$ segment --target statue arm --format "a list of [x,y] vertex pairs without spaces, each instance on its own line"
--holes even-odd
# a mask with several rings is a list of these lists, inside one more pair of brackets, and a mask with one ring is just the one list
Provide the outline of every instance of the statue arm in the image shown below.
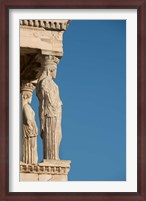
[[31,110],[29,105],[25,105],[23,110],[24,116],[24,117],[26,120],[26,122],[30,130],[33,130],[33,128],[32,124],[34,120],[32,114]]
[[42,98],[42,96],[39,84],[37,84],[36,87],[36,94],[39,100],[43,99]]
[[40,124],[41,137],[43,137],[44,130],[45,124],[45,106],[44,95],[44,91],[42,88],[41,93],[41,97],[40,112],[40,122],[41,126]]
[[56,108],[57,103],[58,99],[56,96],[56,92],[55,94],[54,92],[51,87],[50,89],[46,90],[44,96],[45,94],[45,105],[48,105],[50,107]]

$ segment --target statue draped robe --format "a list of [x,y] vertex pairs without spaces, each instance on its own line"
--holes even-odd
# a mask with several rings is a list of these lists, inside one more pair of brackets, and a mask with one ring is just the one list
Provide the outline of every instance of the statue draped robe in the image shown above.
[[60,100],[58,87],[56,84],[50,77],[46,76],[45,78],[38,83],[37,90],[37,95],[40,101],[39,111],[41,126],[41,135],[43,142],[43,147],[44,159],[45,159],[59,160],[59,149],[62,136],[61,126],[62,112],[62,101]]
[[37,138],[38,132],[35,120],[35,114],[30,105],[29,104],[25,104],[23,108],[23,162],[29,164],[36,164],[38,162],[37,145]]

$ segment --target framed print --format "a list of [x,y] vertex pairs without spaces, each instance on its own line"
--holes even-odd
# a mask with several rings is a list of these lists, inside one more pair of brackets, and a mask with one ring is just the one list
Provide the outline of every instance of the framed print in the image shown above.
[[142,201],[146,200],[145,188],[145,79],[145,0],[119,1],[115,2],[109,1],[74,2],[52,1],[41,2],[37,1],[1,1],[1,36],[2,40],[1,71],[1,155],[0,174],[1,172],[0,200],[104,200],[138,200]]

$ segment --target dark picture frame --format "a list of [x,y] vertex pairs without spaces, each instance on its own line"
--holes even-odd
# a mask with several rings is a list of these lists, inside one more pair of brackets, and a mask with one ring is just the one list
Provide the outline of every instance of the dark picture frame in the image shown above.
[[[105,200],[112,201],[117,200],[130,201],[134,200],[141,201],[145,201],[146,199],[146,140],[146,126],[145,122],[146,112],[146,98],[145,94],[146,84],[146,40],[146,0],[120,0],[116,1],[106,0],[82,1],[78,0],[72,1],[58,1],[54,0],[46,1],[15,1],[7,0],[1,2],[1,47],[1,72],[0,76],[1,86],[0,88],[1,92],[1,97],[0,102],[1,108],[0,115],[1,113],[0,129],[1,127],[0,138],[0,201],[4,201],[7,200],[11,201],[22,200],[33,200],[37,201],[50,200],[68,200],[72,201],[85,200]],[[138,54],[137,55],[138,60],[137,65],[137,133],[137,162],[138,160],[137,169],[137,192],[115,192],[117,193],[109,192],[104,193],[100,192],[45,192],[47,193],[35,192],[24,193],[16,192],[9,192],[9,125],[9,99],[12,97],[9,97],[9,29],[9,9],[25,9],[70,9],[137,9],[137,19],[138,23],[137,34],[137,40],[138,44],[137,49]]]

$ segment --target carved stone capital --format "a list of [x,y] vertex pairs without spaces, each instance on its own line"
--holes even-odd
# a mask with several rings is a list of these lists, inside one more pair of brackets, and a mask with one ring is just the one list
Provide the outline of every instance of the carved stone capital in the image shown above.
[[22,81],[21,84],[20,90],[21,94],[23,92],[28,92],[33,93],[33,91],[35,88],[35,86],[30,82],[26,80],[24,81]]
[[59,58],[56,57],[51,55],[43,55],[42,58],[42,66],[44,70],[52,70],[57,69],[57,65],[59,62],[60,61]]

